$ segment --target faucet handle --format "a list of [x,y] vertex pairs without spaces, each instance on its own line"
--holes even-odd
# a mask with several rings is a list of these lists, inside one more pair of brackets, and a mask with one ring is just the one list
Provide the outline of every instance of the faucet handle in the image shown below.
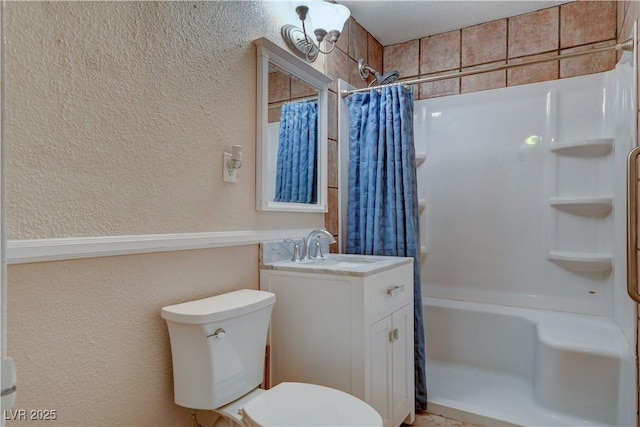
[[301,259],[300,250],[298,242],[294,240],[290,239],[285,239],[284,242],[290,243],[294,243],[293,250],[293,254],[291,260],[292,261],[300,261]]
[[324,257],[322,250],[321,240],[321,236],[317,235],[316,237],[315,246],[315,254],[314,258],[317,259],[323,259]]

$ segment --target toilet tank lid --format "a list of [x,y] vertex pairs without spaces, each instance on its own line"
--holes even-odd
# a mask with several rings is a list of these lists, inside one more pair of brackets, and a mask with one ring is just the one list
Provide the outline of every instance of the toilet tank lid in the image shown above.
[[168,321],[172,321],[177,323],[194,324],[206,324],[231,318],[258,310],[275,303],[275,294],[264,291],[248,289],[244,289],[202,299],[164,307],[161,310],[161,316]]

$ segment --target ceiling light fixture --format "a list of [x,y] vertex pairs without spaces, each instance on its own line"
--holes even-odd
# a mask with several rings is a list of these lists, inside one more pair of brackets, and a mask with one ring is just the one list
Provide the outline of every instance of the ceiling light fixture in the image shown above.
[[[294,1],[295,10],[302,24],[302,29],[292,24],[286,24],[281,29],[281,34],[289,49],[298,56],[310,62],[315,61],[320,53],[327,54],[333,50],[345,23],[351,14],[348,8],[333,2],[318,0],[308,0],[306,1]],[[317,43],[306,33],[307,26],[305,22],[310,23],[309,27],[315,35]],[[321,50],[320,45],[325,40],[325,46],[329,44],[329,49],[325,51]]]

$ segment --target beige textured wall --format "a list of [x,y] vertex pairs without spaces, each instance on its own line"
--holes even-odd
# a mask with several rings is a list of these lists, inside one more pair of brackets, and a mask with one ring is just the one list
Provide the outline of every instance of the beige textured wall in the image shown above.
[[[9,354],[16,360],[18,371],[18,392],[14,410],[57,410],[57,421],[22,421],[8,422],[9,426],[41,425],[76,426],[191,426],[189,411],[173,404],[173,392],[171,352],[166,325],[160,314],[160,307],[242,288],[256,288],[258,281],[257,247],[187,251],[13,266],[9,269],[9,295],[8,344]],[[206,421],[206,412],[198,417]]]
[[[10,239],[18,239],[315,227],[323,225],[323,215],[255,212],[255,50],[250,40],[265,36],[280,44],[279,27],[284,23],[278,12],[287,2],[7,2],[9,124],[8,129],[8,218]],[[191,426],[188,411],[173,404],[170,349],[166,326],[160,316],[160,307],[240,288],[258,288],[258,247],[252,246],[101,258],[9,266],[8,275],[8,354],[17,361],[18,391],[15,409],[56,409],[57,421],[8,421],[9,426],[43,425],[78,426]],[[244,145],[244,163],[236,185],[222,183],[222,153],[234,144]]]
[[[255,49],[250,40],[264,36],[280,43],[278,13],[284,2],[9,2],[7,11],[9,92],[8,218],[10,239],[168,233],[277,228],[301,228],[322,224],[322,214],[258,213],[255,209]],[[222,153],[236,143],[244,146],[244,166],[235,185],[222,182]]]

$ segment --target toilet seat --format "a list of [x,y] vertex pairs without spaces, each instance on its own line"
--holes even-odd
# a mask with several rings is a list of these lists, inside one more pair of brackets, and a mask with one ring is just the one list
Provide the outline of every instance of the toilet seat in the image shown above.
[[371,406],[351,395],[341,391],[318,385],[299,383],[290,383],[284,382],[263,393],[245,404],[242,410],[242,419],[245,425],[258,427],[279,426],[357,426],[382,427],[382,420],[380,416]]

